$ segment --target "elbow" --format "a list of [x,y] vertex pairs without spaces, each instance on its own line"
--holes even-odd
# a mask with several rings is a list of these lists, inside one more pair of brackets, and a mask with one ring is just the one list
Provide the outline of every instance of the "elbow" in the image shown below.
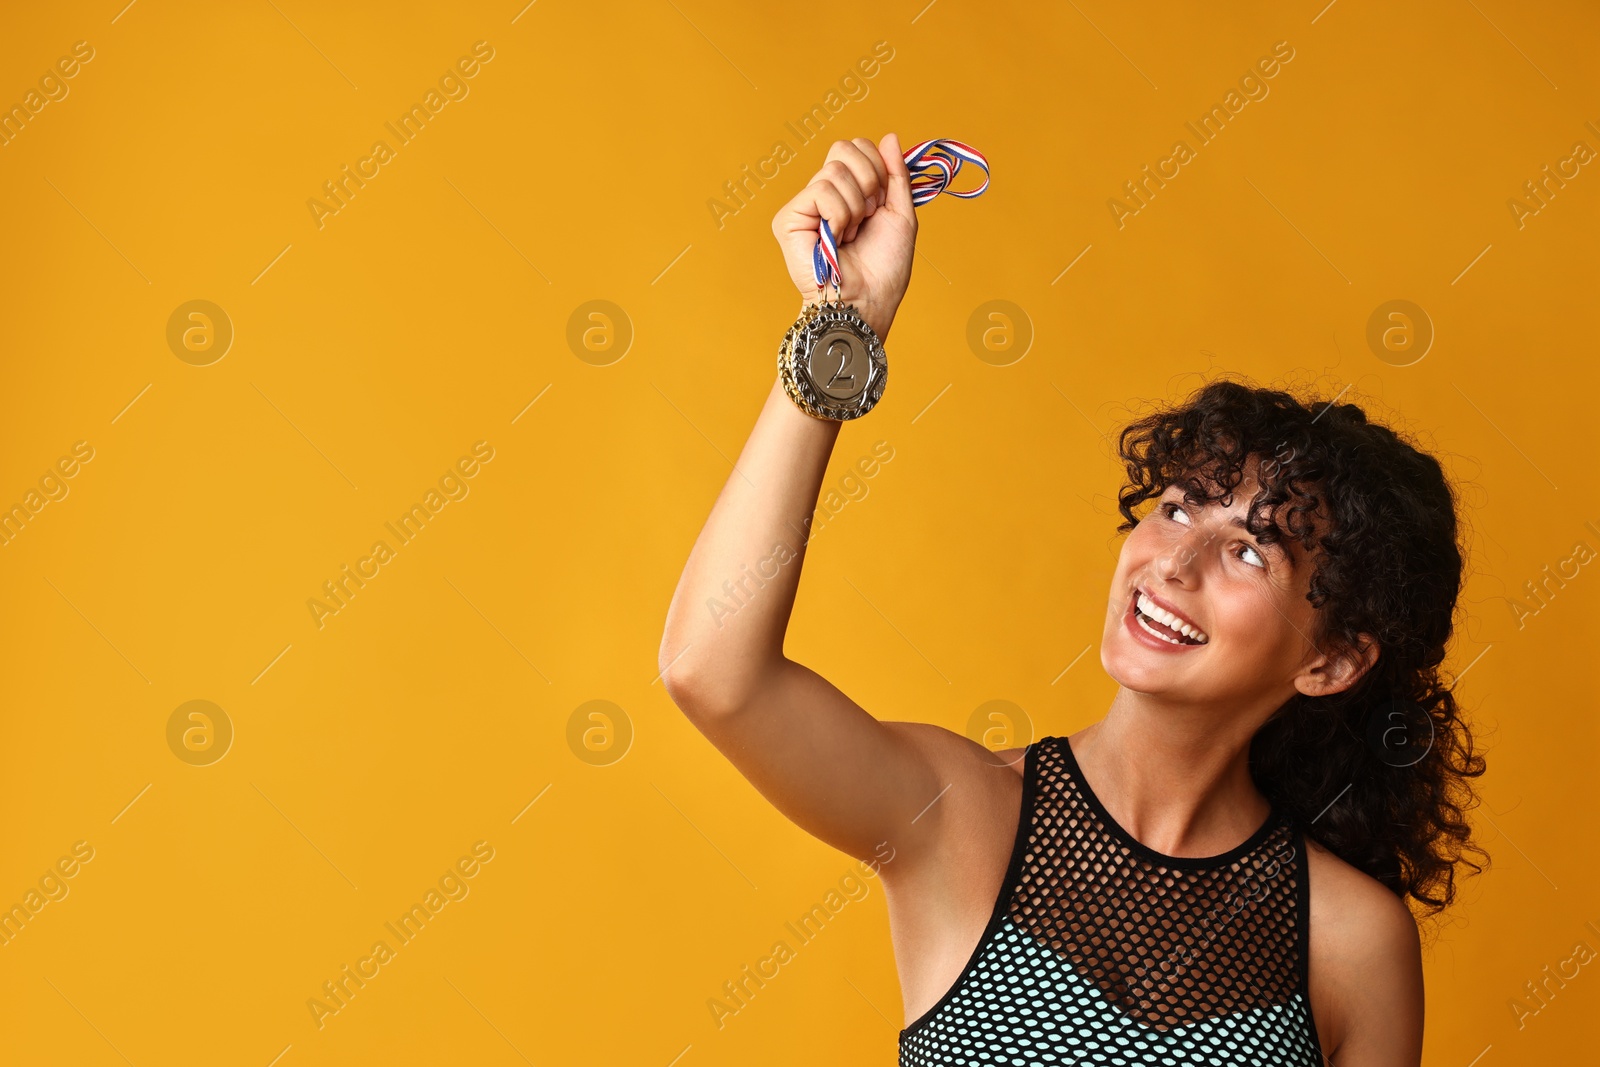
[[658,677],[672,702],[686,713],[693,702],[692,696],[693,680],[690,674],[690,664],[684,662],[692,648],[692,643],[677,639],[669,630],[663,637],[658,654]]
[[715,717],[728,711],[729,701],[718,692],[725,694],[726,690],[716,684],[716,674],[703,659],[696,657],[692,645],[678,647],[668,655],[665,643],[659,665],[661,671],[660,678],[669,698],[692,722]]
[[710,649],[698,649],[692,641],[677,640],[670,632],[664,637],[658,657],[659,676],[670,699],[693,722],[727,716],[750,704],[750,695],[754,687],[741,680],[742,673]]
[[695,656],[694,640],[683,637],[669,628],[663,635],[658,654],[658,677],[672,702],[691,719],[704,704],[703,657]]

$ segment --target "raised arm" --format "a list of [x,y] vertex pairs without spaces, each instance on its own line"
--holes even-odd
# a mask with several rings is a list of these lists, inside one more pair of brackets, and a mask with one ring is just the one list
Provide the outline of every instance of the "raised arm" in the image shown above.
[[[762,411],[688,558],[669,609],[659,655],[666,689],[679,708],[771,803],[809,833],[859,859],[881,858],[884,841],[897,857],[916,850],[940,822],[936,817],[912,821],[945,786],[943,760],[955,735],[921,724],[880,722],[816,672],[784,656],[784,640],[806,552],[805,539],[840,423],[805,414],[787,397],[775,375]],[[772,227],[794,283],[804,299],[817,299],[811,254],[824,216],[838,240],[843,302],[855,304],[881,338],[886,336],[909,280],[917,224],[899,140],[891,133],[877,146],[865,138],[834,142],[822,170],[775,215]]]

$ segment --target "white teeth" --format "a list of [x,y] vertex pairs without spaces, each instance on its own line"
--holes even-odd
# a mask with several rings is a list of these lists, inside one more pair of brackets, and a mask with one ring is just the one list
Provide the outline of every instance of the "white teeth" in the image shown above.
[[[1208,642],[1209,638],[1205,633],[1179,619],[1156,604],[1147,596],[1141,592],[1137,596],[1136,605],[1139,612],[1160,622],[1202,644]],[[1175,644],[1181,643],[1146,626],[1146,630]]]
[[1178,645],[1182,645],[1183,643],[1153,629],[1145,619],[1141,616],[1136,619],[1138,625],[1148,633],[1168,643]]

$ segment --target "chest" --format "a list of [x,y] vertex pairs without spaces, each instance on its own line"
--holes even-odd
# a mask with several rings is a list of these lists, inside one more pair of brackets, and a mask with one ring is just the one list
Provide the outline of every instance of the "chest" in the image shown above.
[[[981,902],[981,881],[993,886],[987,910],[968,897],[960,922],[964,952],[946,952],[937,960],[942,994],[920,990],[921,1015],[909,989],[902,1048],[913,1050],[902,1063],[939,1062],[953,1048],[1028,1056],[1047,1046],[1073,1062],[1230,1063],[1234,1062],[1317,1063],[1320,1059],[1308,996],[1306,882],[1299,838],[1288,825],[1270,817],[1250,839],[1221,856],[1192,860],[1155,854],[1122,832],[1060,765],[1030,768],[1009,861],[982,879],[967,879]],[[1155,1059],[1119,1058],[1129,1049],[1144,1049]]]
[[1197,873],[1139,869],[1113,863],[1080,863],[1059,868],[1044,864],[1024,874],[1005,903],[1004,924],[1013,942],[1025,938],[1030,944],[1012,949],[1037,963],[1042,974],[1069,972],[1117,1010],[1145,1027],[1167,1030],[1241,1012],[1285,1004],[1302,991],[1302,932],[1293,867],[1284,864],[1272,877],[1255,868]]

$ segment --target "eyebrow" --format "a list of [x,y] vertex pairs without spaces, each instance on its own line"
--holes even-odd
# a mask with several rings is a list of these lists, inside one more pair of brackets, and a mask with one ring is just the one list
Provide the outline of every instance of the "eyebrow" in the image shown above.
[[[1285,538],[1275,542],[1261,542],[1257,536],[1252,533],[1251,537],[1258,545],[1266,549],[1275,550],[1287,560],[1291,567],[1297,565],[1298,559],[1292,549],[1290,539]],[[1230,525],[1249,532],[1246,522],[1242,517],[1234,516],[1230,521]]]
[[[1265,549],[1276,552],[1282,557],[1286,559],[1291,569],[1298,567],[1299,557],[1292,549],[1292,537],[1285,537],[1275,542],[1267,543],[1261,542],[1255,534],[1251,533],[1251,538],[1256,544]],[[1244,518],[1234,515],[1230,520],[1230,525],[1250,533]],[[1180,495],[1179,500],[1187,504],[1187,495]],[[1174,482],[1168,485],[1168,490],[1177,487],[1179,483]]]

